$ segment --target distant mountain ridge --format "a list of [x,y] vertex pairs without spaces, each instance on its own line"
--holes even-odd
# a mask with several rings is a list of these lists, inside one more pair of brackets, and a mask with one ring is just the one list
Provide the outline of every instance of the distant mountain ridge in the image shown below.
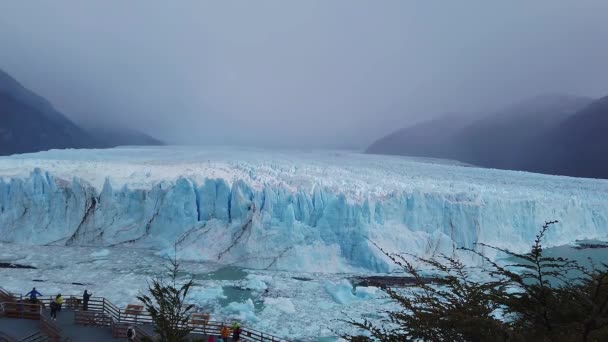
[[[519,170],[580,177],[608,178],[608,139],[604,133],[608,130],[608,97],[595,101],[590,98],[557,94],[552,94],[531,98],[476,120],[457,126],[458,118],[440,118],[400,130],[376,141],[367,149],[366,153],[412,155],[453,159],[484,167]],[[432,132],[443,126],[449,126],[447,137],[438,137]],[[421,142],[412,136],[426,136]]]
[[455,114],[450,114],[416,124],[415,125],[403,128],[378,140],[368,147],[366,153],[397,155],[404,155],[420,157],[447,158],[451,155],[442,149],[450,139],[462,129],[472,122],[474,119],[459,116]]
[[522,160],[529,148],[542,133],[557,125],[593,101],[593,99],[575,96],[555,94],[539,96],[522,101],[478,120],[460,130],[448,143],[446,147],[451,158],[481,166],[493,168],[522,170],[524,166]]
[[163,143],[158,140],[136,131],[120,127],[106,127],[102,130],[93,129],[87,130],[80,127],[54,108],[49,101],[24,87],[16,79],[0,69],[0,155],[6,155],[41,151],[52,149],[81,148],[104,148],[122,145],[157,145]]
[[87,133],[77,128],[59,121],[54,120],[42,114],[35,108],[27,105],[5,94],[0,93],[0,155],[7,155],[39,151],[51,149],[79,148],[92,147],[100,147],[99,143],[91,138]]
[[593,102],[572,116],[548,130],[536,139],[531,147],[533,152],[523,165],[527,170],[544,173],[553,173],[557,170],[561,174],[579,177],[602,178],[608,178],[608,95]]

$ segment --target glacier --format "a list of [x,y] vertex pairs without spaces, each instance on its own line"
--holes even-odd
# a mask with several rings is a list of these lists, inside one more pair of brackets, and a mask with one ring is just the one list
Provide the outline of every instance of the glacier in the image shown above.
[[558,246],[580,239],[602,239],[608,236],[608,182],[604,180],[582,179],[478,168],[445,161],[421,160],[414,158],[365,155],[346,151],[274,151],[238,148],[168,147],[123,147],[105,150],[56,150],[0,158],[0,242],[13,244],[151,248],[167,254],[176,246],[180,259],[206,261],[257,269],[308,272],[346,272],[354,270],[389,272],[394,266],[375,245],[389,252],[405,252],[424,256],[455,253],[455,247],[476,248],[478,242],[518,251],[527,249],[544,220],[560,220],[547,235],[546,246]]

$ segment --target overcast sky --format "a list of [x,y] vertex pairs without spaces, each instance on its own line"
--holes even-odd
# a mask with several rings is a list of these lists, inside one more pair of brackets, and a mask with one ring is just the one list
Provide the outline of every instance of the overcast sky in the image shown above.
[[555,92],[598,97],[608,93],[608,0],[437,1],[377,0],[211,1],[106,1],[4,0],[0,2],[0,67],[49,100],[59,109],[76,121],[96,119],[133,126],[173,143],[244,144],[319,147],[363,147],[381,135],[421,119],[451,112],[471,112],[499,106],[530,96]]

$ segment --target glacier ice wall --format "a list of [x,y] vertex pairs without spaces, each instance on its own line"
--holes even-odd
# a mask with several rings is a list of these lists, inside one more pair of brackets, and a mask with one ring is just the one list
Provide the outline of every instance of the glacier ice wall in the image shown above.
[[608,236],[608,201],[558,195],[536,196],[532,199],[503,198],[500,194],[477,192],[445,192],[396,191],[384,197],[350,202],[344,194],[318,185],[309,190],[273,185],[254,187],[243,180],[236,180],[230,184],[225,179],[206,179],[200,184],[189,178],[179,178],[173,181],[162,181],[147,189],[113,188],[109,178],[99,190],[78,178],[64,180],[37,168],[28,177],[13,177],[0,180],[0,240],[20,244],[58,244],[86,246],[126,246],[168,250],[177,242],[181,258],[212,261],[246,267],[319,272],[341,272],[355,268],[384,272],[393,267],[373,245],[372,241],[388,251],[415,253],[428,256],[437,253],[452,253],[456,246],[474,247],[475,242],[483,242],[519,251],[526,250],[544,220],[557,219],[561,222],[547,236],[547,245],[565,244],[579,238],[599,238]]

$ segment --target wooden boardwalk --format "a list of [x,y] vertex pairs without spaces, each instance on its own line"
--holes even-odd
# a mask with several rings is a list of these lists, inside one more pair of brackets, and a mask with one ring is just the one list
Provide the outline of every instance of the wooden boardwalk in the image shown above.
[[[95,342],[110,341],[114,339],[126,339],[126,332],[129,327],[133,327],[136,331],[136,341],[141,341],[146,338],[154,341],[158,339],[154,332],[154,327],[150,316],[141,305],[130,305],[125,308],[119,308],[103,297],[91,297],[88,306],[88,310],[84,311],[82,305],[82,297],[76,295],[64,296],[64,305],[56,320],[50,320],[48,307],[54,298],[41,296],[39,304],[31,304],[21,295],[10,293],[0,288],[0,342],[6,341],[11,342],[22,341],[26,342],[51,341],[88,341]],[[197,314],[192,316],[188,326],[192,329],[191,340],[207,340],[210,334],[218,337],[221,329],[229,323],[211,321],[209,315]],[[242,327],[241,340],[247,342],[287,342],[287,340],[252,329]]]

